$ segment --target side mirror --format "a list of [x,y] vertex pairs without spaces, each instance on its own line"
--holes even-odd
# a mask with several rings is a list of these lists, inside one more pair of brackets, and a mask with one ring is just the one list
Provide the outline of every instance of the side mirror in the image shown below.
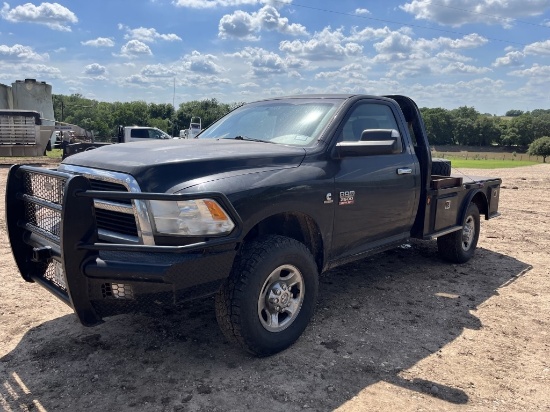
[[362,156],[381,155],[401,153],[403,148],[400,133],[394,129],[371,129],[362,131],[361,141],[343,141],[336,144],[336,153],[339,158],[354,156]]

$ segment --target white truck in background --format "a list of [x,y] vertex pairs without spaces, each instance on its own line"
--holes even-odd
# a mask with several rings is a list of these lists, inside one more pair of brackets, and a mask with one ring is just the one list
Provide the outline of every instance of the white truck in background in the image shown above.
[[201,118],[199,117],[192,117],[191,119],[189,128],[180,130],[179,137],[181,138],[188,139],[192,139],[197,137],[197,136],[202,130]]
[[119,126],[117,134],[117,143],[123,143],[139,141],[143,141],[147,139],[173,139],[170,135],[159,129],[158,128],[141,126]]
[[117,135],[113,137],[107,142],[101,142],[97,141],[89,142],[78,142],[69,144],[63,157],[64,158],[70,155],[90,150],[107,145],[115,143],[127,143],[151,140],[168,139],[173,139],[173,137],[158,128],[143,126],[118,126]]

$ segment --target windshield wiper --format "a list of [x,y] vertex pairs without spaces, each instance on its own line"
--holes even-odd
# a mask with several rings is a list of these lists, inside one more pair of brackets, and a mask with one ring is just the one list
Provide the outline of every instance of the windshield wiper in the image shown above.
[[232,138],[228,138],[230,139],[248,141],[260,142],[267,143],[275,143],[268,140],[257,139],[248,137],[248,136],[239,135]]

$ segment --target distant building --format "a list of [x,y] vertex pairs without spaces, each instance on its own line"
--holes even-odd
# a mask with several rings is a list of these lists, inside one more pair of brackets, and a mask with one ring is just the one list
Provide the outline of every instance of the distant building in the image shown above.
[[39,112],[42,120],[42,125],[54,126],[55,124],[52,94],[52,86],[44,82],[40,82],[33,79],[27,79],[23,80],[16,80],[11,86],[0,84],[0,110],[30,110]]

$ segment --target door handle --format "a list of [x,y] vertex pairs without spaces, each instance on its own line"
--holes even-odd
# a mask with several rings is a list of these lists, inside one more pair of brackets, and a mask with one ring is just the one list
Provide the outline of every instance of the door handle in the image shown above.
[[412,174],[412,169],[410,168],[401,168],[397,169],[397,174],[399,175],[408,174]]

